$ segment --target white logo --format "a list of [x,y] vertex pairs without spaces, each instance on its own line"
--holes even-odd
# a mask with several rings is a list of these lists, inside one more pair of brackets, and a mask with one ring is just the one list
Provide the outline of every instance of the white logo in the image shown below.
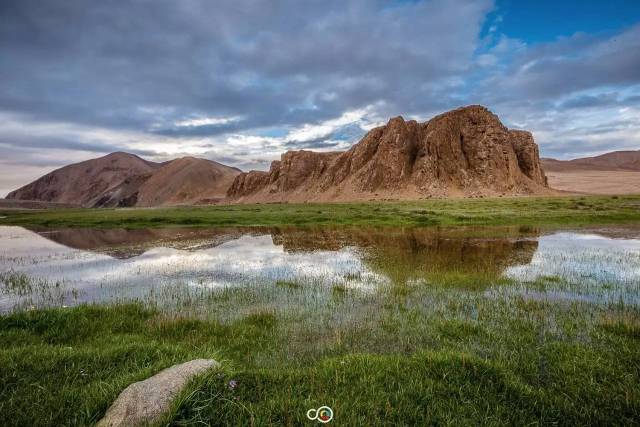
[[307,415],[308,419],[312,420],[316,420],[321,423],[329,423],[333,418],[333,410],[327,406],[323,406],[317,409],[311,409],[307,411]]

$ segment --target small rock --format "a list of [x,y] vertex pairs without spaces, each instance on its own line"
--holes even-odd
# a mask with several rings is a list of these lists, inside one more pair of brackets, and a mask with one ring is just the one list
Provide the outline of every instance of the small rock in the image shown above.
[[145,380],[131,384],[122,392],[107,411],[103,419],[97,423],[97,427],[131,427],[145,425],[157,421],[169,411],[172,402],[192,378],[213,367],[218,367],[219,363],[211,359],[197,359],[188,362],[172,366]]

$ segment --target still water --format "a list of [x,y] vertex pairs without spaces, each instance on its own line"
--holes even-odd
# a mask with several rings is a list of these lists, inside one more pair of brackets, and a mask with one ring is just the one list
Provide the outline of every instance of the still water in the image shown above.
[[164,303],[178,299],[198,299],[205,294],[233,288],[261,290],[275,288],[313,287],[316,291],[306,295],[310,298],[322,298],[323,292],[343,292],[374,293],[392,286],[437,286],[445,282],[455,287],[457,276],[467,286],[478,278],[487,297],[518,293],[524,298],[582,300],[600,303],[640,304],[640,230],[636,228],[610,228],[543,231],[531,227],[509,228],[402,229],[332,228],[303,229],[285,228],[258,228],[107,230],[77,229],[49,230],[30,230],[20,227],[0,226],[0,312],[47,306],[66,306],[86,302],[105,302],[134,300]]

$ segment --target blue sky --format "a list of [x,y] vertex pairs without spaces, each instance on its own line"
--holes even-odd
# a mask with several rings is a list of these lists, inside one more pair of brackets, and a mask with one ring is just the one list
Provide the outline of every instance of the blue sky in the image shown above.
[[640,1],[634,0],[617,0],[612,1],[604,0],[565,1],[559,0],[499,0],[496,4],[495,10],[490,14],[485,30],[494,23],[496,18],[500,16],[498,26],[500,31],[509,37],[523,40],[528,43],[549,42],[553,41],[560,37],[569,37],[578,32],[582,32],[591,34],[610,31],[615,32],[622,28],[631,26],[640,21]]
[[483,104],[500,116],[506,126],[531,130],[545,157],[574,158],[616,150],[640,148],[640,1],[631,1],[397,0],[216,0],[120,0],[117,4],[79,0],[0,0],[0,195],[58,167],[120,150],[132,152],[156,161],[187,155],[201,156],[246,169],[264,169],[283,152],[291,149],[344,150],[370,130],[397,115],[424,121],[436,114],[467,104]]

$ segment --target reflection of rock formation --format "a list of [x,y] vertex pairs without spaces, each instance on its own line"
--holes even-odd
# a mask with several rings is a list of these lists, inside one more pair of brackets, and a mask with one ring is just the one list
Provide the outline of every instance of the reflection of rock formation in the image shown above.
[[353,246],[364,250],[367,259],[380,269],[389,274],[406,278],[429,272],[439,272],[481,273],[497,275],[510,265],[529,263],[538,246],[536,238],[540,234],[538,230],[513,228],[500,230],[497,237],[482,230],[460,228],[454,229],[421,228],[401,229],[324,229],[313,230],[276,230],[272,232],[274,243],[283,245],[285,250],[294,251],[319,249],[330,250],[337,250],[346,246]]

